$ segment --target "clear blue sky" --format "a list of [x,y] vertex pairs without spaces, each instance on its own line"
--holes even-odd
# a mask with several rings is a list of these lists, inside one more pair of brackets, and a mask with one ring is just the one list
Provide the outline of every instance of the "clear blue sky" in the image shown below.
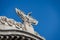
[[25,12],[27,15],[28,12],[32,12],[32,16],[38,20],[39,21],[38,25],[34,27],[35,31],[36,31],[41,35],[47,39],[45,40],[60,40],[60,21],[59,23],[60,19],[60,0],[0,0],[0,16],[7,16],[7,17],[15,19],[17,21],[21,21],[21,19],[16,15],[15,8],[18,8]]

